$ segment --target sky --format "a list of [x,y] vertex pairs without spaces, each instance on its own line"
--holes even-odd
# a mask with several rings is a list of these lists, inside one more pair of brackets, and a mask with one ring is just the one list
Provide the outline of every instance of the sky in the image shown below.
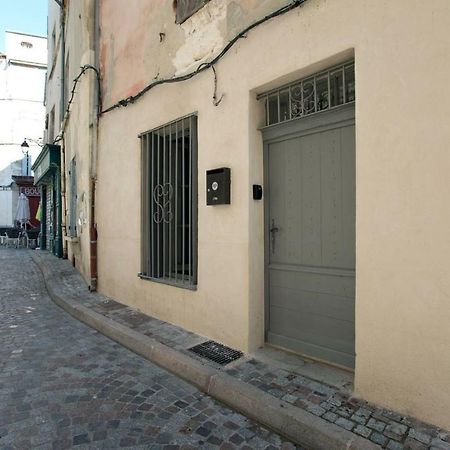
[[5,30],[16,31],[45,36],[47,35],[47,16],[48,0],[0,0],[0,53],[5,51],[4,42]]

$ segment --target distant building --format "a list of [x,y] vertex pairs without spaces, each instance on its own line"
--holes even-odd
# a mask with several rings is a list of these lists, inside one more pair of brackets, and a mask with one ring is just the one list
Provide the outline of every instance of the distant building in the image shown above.
[[15,219],[17,208],[18,196],[22,193],[28,197],[30,209],[30,225],[34,227],[39,226],[40,222],[36,219],[36,215],[39,205],[40,189],[34,185],[34,177],[27,175],[23,169],[24,165],[24,160],[18,160],[11,163],[2,170],[0,170],[0,228],[12,228],[15,224]]
[[[23,158],[21,144],[26,138],[29,146],[28,150],[32,160],[36,158],[40,151],[38,143],[42,140],[45,121],[44,93],[45,89],[45,76],[47,64],[47,38],[22,33],[7,31],[5,35],[6,54],[0,54],[0,124],[0,170],[12,162]],[[31,164],[29,160],[28,168],[30,172]]]
[[[45,109],[44,102],[45,80],[47,57],[47,39],[44,37],[8,31],[5,34],[6,54],[0,54],[0,200],[0,226],[13,226],[16,206],[20,188],[14,181],[14,177],[30,177],[32,161],[37,157],[41,149],[39,144],[42,140],[45,122]],[[20,146],[26,140],[28,147]]]
[[0,171],[0,227],[11,227],[13,226],[15,211],[19,194],[19,190],[13,180],[13,176],[21,174],[22,165],[20,160],[11,163]]

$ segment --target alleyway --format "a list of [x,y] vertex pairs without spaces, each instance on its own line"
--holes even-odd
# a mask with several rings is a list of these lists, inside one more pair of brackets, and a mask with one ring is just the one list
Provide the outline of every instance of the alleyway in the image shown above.
[[123,447],[149,449],[245,448],[250,449],[290,449],[295,447],[249,420],[212,400],[188,384],[127,350],[76,320],[54,305],[48,296],[40,273],[26,250],[6,249],[2,247],[0,253],[0,449],[64,449],[68,448],[111,449]]

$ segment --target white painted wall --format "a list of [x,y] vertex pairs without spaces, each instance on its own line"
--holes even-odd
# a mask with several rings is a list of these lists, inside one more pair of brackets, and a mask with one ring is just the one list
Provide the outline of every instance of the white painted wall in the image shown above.
[[5,44],[6,54],[9,59],[30,63],[34,63],[42,65],[46,65],[47,61],[47,38],[43,36],[38,36],[12,31],[6,31],[5,36]]
[[[44,97],[47,54],[47,38],[7,31],[5,34],[6,56],[0,59],[0,124],[0,170],[14,161],[23,157],[20,145],[25,138],[37,141],[42,138],[45,124],[45,116]],[[36,159],[41,149],[36,143],[29,141],[29,150],[32,160]]]
[[22,172],[22,160],[18,160],[13,162],[0,171],[0,227],[8,227],[13,225],[19,191],[16,185],[12,185],[12,175],[20,175]]

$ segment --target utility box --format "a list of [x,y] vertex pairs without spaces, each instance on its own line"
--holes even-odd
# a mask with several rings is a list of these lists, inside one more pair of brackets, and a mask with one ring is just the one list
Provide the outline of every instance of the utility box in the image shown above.
[[230,189],[231,185],[230,168],[219,168],[206,171],[207,195],[207,205],[213,205],[230,204]]

